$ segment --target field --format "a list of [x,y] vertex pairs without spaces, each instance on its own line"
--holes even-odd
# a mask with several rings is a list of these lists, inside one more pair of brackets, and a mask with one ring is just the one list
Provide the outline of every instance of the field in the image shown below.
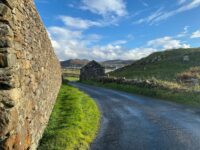
[[80,73],[80,69],[76,68],[64,68],[66,69],[62,69],[62,73],[64,77],[79,77]]
[[59,94],[47,128],[44,133],[43,137],[40,143],[38,150],[65,150],[84,149],[88,149],[89,145],[95,137],[99,127],[100,117],[100,113],[96,104],[91,98],[82,92],[77,89],[66,84],[63,84]]

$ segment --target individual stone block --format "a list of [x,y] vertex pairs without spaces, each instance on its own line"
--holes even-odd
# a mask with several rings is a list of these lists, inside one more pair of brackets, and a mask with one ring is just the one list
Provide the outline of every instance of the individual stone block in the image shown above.
[[0,53],[0,68],[12,67],[13,66],[17,63],[16,62],[17,59],[15,54],[8,54]]
[[2,74],[4,75],[0,74],[0,90],[6,90],[10,89],[16,85],[11,81],[12,77],[7,75]]
[[0,3],[0,16],[3,16],[3,18],[11,18],[12,14],[10,8],[4,4],[2,3]]
[[10,25],[8,25],[4,23],[0,23],[0,37],[8,37],[6,36],[11,37],[13,37],[14,36],[13,32],[9,26]]
[[16,61],[17,59],[15,54],[8,54],[7,57],[7,63],[8,67],[11,67],[15,65],[16,63]]
[[15,1],[13,0],[4,0],[7,5],[11,8],[13,8],[16,4],[16,0]]
[[1,54],[0,52],[0,68],[4,68],[8,66],[7,56],[5,54]]
[[8,126],[9,120],[7,112],[4,110],[6,109],[0,108],[0,127],[1,131],[0,132],[0,136],[3,135],[5,128]]
[[0,37],[0,48],[5,48],[12,47],[12,43],[11,40],[10,40],[6,38],[7,39],[3,38]]
[[9,7],[2,3],[0,3],[0,21],[4,21],[2,22],[9,24],[13,29],[14,23],[14,19],[13,18],[11,9]]
[[10,48],[0,48],[0,53],[14,53],[14,49]]

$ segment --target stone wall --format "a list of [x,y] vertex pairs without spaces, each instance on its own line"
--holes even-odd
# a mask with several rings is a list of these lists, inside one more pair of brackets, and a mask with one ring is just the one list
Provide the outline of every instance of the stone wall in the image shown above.
[[[138,87],[143,88],[155,89],[159,89],[177,92],[187,92],[188,90],[188,88],[180,84],[171,82],[158,80],[154,79],[147,80],[139,79],[128,79],[124,78],[108,77],[105,76],[97,79],[93,79],[92,81],[99,82],[103,84],[109,83],[113,83],[121,85],[125,85]],[[199,94],[199,91],[192,91],[194,92],[198,92]]]
[[24,150],[28,149],[35,150],[46,126],[54,104],[61,84],[61,76],[60,65],[55,55],[47,33],[37,12],[33,0],[0,0],[0,149],[11,150]]

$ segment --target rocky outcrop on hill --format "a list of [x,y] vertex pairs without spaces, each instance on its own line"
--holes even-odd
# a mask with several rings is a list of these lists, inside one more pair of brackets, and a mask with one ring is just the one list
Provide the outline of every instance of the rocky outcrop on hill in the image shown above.
[[179,83],[181,83],[191,86],[196,86],[200,85],[200,67],[193,67],[188,70],[177,75],[177,78],[176,78]]
[[61,76],[60,65],[55,55],[46,31],[38,14],[32,0],[0,0],[0,149],[3,150],[35,150],[46,126],[58,93],[61,82]]

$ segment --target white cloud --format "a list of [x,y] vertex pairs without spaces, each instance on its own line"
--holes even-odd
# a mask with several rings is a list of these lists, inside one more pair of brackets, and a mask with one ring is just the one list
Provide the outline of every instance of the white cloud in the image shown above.
[[158,10],[154,12],[149,16],[145,18],[139,19],[139,20],[134,22],[134,24],[148,23],[152,24],[152,21],[164,13],[162,12],[163,8],[159,8]]
[[178,39],[179,38],[187,36],[188,32],[189,26],[185,26],[183,29],[183,30],[184,31],[177,35]]
[[181,6],[183,7],[178,8],[178,9],[163,13],[163,14],[154,20],[154,22],[158,22],[162,20],[164,20],[179,13],[190,10],[196,8],[200,6],[200,0],[194,0],[188,4]]
[[132,60],[137,60],[147,56],[157,51],[156,49],[152,48],[134,48],[136,49],[132,49],[126,52],[122,55],[122,59],[129,60],[134,59]]
[[182,48],[188,48],[191,46],[189,45],[181,42],[181,41],[174,39],[171,37],[166,36],[166,37],[156,39],[152,40],[147,43],[147,46],[155,48],[161,50],[171,49]]
[[74,58],[78,57],[77,52],[78,51],[81,49],[83,49],[85,44],[83,40],[82,42],[83,36],[83,35],[81,31],[71,31],[71,30],[60,27],[51,27],[47,29],[50,36],[53,46],[56,51],[57,56],[58,54],[59,59],[63,60],[66,58]]
[[95,59],[100,60],[109,60],[116,59],[133,60],[137,60],[147,56],[152,53],[156,51],[156,49],[150,48],[141,48],[129,49],[125,49],[122,47],[118,45],[107,44],[109,45],[101,46],[96,46],[92,48],[92,55],[95,56]]
[[129,41],[125,40],[117,40],[119,41],[115,41],[114,40],[113,45],[122,45],[127,43]]
[[68,3],[68,7],[73,8],[75,8],[75,5],[72,3],[70,3],[69,5]]
[[115,41],[109,44],[105,45],[100,45],[90,44],[93,42],[97,42],[101,37],[101,36],[94,34],[88,35],[84,35],[83,32],[79,31],[71,31],[71,30],[59,27],[49,27],[48,30],[53,46],[56,51],[55,51],[60,60],[72,59],[73,58],[91,59],[100,60],[121,59],[139,59],[148,55],[151,53],[156,51],[156,49],[150,48],[144,48],[126,49],[121,46],[127,42],[128,41],[124,40]]
[[196,30],[198,31],[192,33],[191,38],[200,38],[200,30]]
[[165,37],[152,40],[148,42],[147,42],[146,46],[131,49],[127,49],[123,47],[123,44],[125,44],[129,41],[125,40],[120,40],[109,43],[111,44],[103,45],[97,45],[97,43],[102,37],[99,35],[95,34],[85,35],[84,32],[80,31],[72,31],[72,30],[60,27],[49,27],[48,30],[54,49],[55,48],[57,56],[58,56],[60,60],[65,60],[74,58],[89,59],[101,60],[122,59],[139,59],[159,50],[163,50],[177,48],[186,48],[190,47],[190,46],[178,40],[174,39],[171,37]]
[[149,6],[148,3],[144,2],[146,1],[140,0],[143,6],[148,7]]
[[83,19],[79,18],[75,18],[68,16],[60,16],[59,18],[63,21],[66,26],[77,29],[88,29],[89,27],[96,26],[103,26],[103,24],[101,22],[88,20]]
[[88,10],[92,12],[93,13],[101,15],[104,17],[110,16],[114,16],[121,17],[126,15],[127,14],[126,5],[124,1],[125,0],[82,0],[83,4],[82,9]]
[[178,4],[181,5],[185,3],[186,2],[188,1],[186,0],[178,0]]
[[82,37],[82,31],[72,31],[61,27],[53,26],[54,27],[49,27],[48,30],[51,35],[53,34],[54,38],[58,39],[59,40],[64,40],[77,39],[81,39]]
[[[59,19],[64,22],[65,25],[73,29],[89,29],[89,28],[94,26],[99,27],[103,27],[111,25],[118,25],[118,23],[120,19],[128,14],[124,0],[81,0],[82,3],[78,7],[78,8],[84,10],[88,10],[91,12],[99,15],[103,17],[102,18],[94,21],[95,20],[82,19],[82,18],[67,16],[60,16]],[[73,8],[76,7],[74,6],[76,5],[72,3],[67,6]]]
[[[176,48],[187,48],[191,46],[185,44],[178,40],[174,39],[171,37],[165,37],[152,40],[148,42],[144,47],[140,47],[129,49],[124,48],[124,44],[125,44],[130,40],[134,38],[130,33],[126,38],[111,42],[105,45],[98,45],[98,42],[101,40],[102,36],[95,34],[91,34],[87,35],[84,31],[84,29],[87,29],[92,26],[101,26],[95,22],[89,20],[85,20],[78,18],[67,17],[61,16],[61,21],[66,25],[63,27],[53,26],[48,28],[48,32],[50,36],[53,46],[56,51],[56,53],[60,60],[64,60],[76,58],[87,59],[103,60],[118,59],[139,59],[148,55],[156,51],[161,50]],[[186,32],[188,27],[185,27],[184,30]]]
[[188,3],[184,3],[184,5],[182,5],[178,8],[170,11],[163,11],[162,8],[161,8],[155,12],[153,13],[149,16],[141,19],[137,21],[134,22],[138,24],[145,23],[155,24],[161,21],[168,19],[168,18],[183,12],[188,11],[192,9],[196,8],[200,6],[200,0],[192,0],[192,1]]

